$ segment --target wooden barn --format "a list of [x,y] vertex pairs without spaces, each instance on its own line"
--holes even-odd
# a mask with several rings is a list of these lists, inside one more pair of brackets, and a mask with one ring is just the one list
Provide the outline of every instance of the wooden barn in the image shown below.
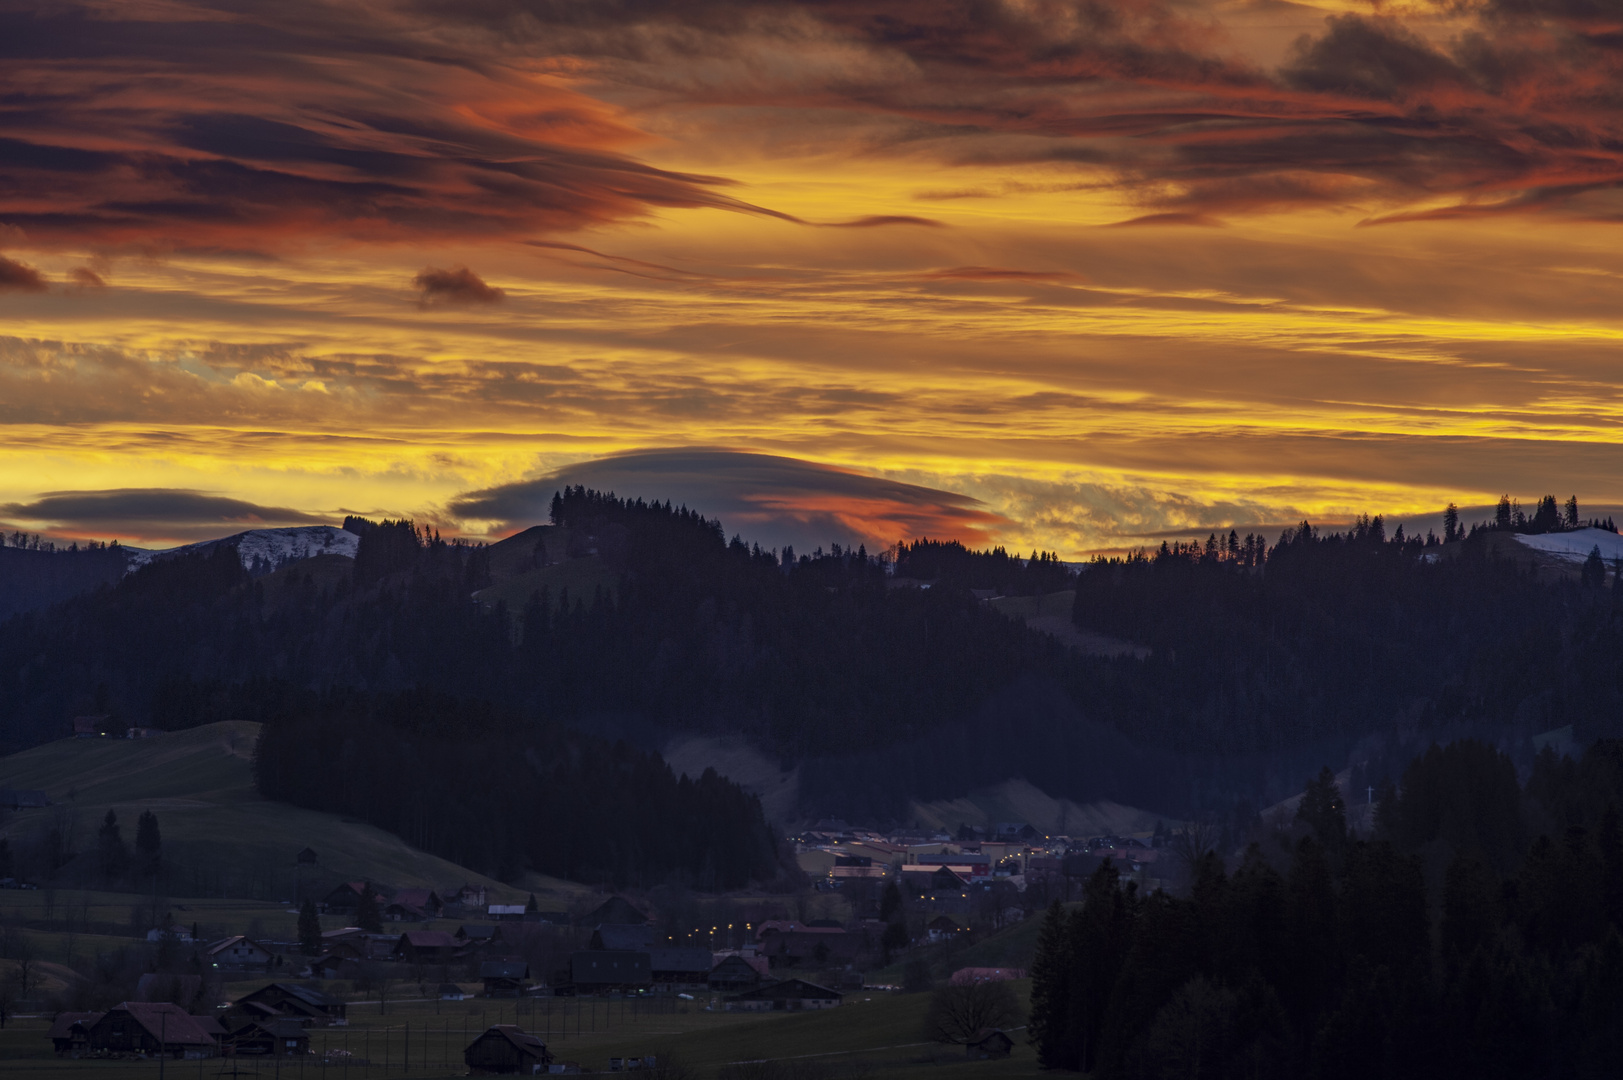
[[525,1033],[515,1025],[494,1025],[484,1032],[465,1049],[464,1060],[472,1075],[534,1075],[547,1073],[553,1060],[543,1040],[534,1035]]

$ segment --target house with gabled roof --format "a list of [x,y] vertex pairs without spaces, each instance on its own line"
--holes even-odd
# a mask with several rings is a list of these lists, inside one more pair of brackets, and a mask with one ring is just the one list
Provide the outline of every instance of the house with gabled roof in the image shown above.
[[712,952],[706,948],[682,947],[656,947],[648,950],[650,978],[654,984],[674,990],[695,989],[707,989],[712,965]]
[[739,994],[725,1002],[725,1011],[794,1011],[826,1009],[840,1006],[844,996],[838,991],[799,979],[788,979]]
[[394,953],[395,959],[417,963],[438,963],[450,961],[458,952],[460,945],[456,938],[448,932],[439,930],[409,930],[400,935]]
[[652,982],[650,967],[650,953],[641,951],[589,950],[572,954],[570,961],[570,982],[580,991],[590,993],[639,988],[649,986]]
[[469,1044],[464,1053],[465,1064],[472,1075],[536,1075],[546,1073],[553,1063],[553,1057],[540,1037],[525,1032],[515,1025],[495,1025],[488,1029]]
[[89,1050],[88,1031],[103,1017],[104,1012],[61,1012],[56,1015],[48,1034],[57,1055],[77,1058]]
[[434,891],[426,889],[399,889],[382,909],[382,916],[393,921],[425,921],[441,917],[445,905]]
[[723,956],[717,960],[708,977],[708,988],[715,992],[732,993],[753,989],[765,982],[770,981],[768,958],[759,956],[746,956],[735,953]]
[[358,909],[362,896],[369,893],[377,900],[385,899],[385,892],[369,881],[345,881],[334,888],[319,902],[323,911],[334,913],[353,913]]
[[213,1017],[195,1016],[171,1003],[124,1002],[109,1010],[87,1028],[86,1041],[89,1050],[118,1054],[161,1054],[192,1059],[216,1056],[224,1031]]
[[223,970],[246,971],[257,970],[269,972],[276,960],[276,956],[270,949],[242,935],[234,935],[208,945],[204,950],[204,960],[214,967]]
[[484,997],[518,997],[523,991],[530,976],[528,964],[518,960],[483,961],[479,967],[479,977],[484,982]]
[[588,944],[588,948],[623,951],[630,950],[646,950],[652,948],[658,940],[659,934],[655,927],[645,924],[601,924],[595,928]]
[[629,901],[619,896],[613,896],[580,920],[580,925],[621,924],[644,924],[650,921],[648,916]]
[[295,1018],[317,1026],[347,1022],[345,1002],[319,990],[291,983],[272,983],[239,998],[234,1005],[234,1011],[240,1011],[256,1018]]

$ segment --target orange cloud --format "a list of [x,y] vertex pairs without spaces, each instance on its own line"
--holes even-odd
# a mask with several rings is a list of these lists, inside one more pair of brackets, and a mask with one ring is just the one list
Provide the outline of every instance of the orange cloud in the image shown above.
[[725,529],[768,547],[794,546],[803,551],[831,542],[872,545],[877,550],[901,540],[922,537],[985,543],[1009,522],[974,498],[782,456],[702,448],[645,450],[582,462],[538,478],[464,494],[449,505],[459,518],[497,522],[499,531],[545,522],[551,495],[566,485],[582,484],[630,498],[669,499],[721,520]]

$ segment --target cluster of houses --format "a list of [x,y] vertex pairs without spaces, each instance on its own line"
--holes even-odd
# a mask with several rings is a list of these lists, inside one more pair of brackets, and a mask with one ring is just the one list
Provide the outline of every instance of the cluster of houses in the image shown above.
[[[274,983],[244,995],[215,1015],[193,1015],[174,1003],[149,1001],[127,1001],[102,1012],[65,1012],[57,1015],[48,1034],[59,1057],[167,1057],[193,1059],[229,1055],[288,1056],[308,1053],[310,1027],[347,1024],[345,1003],[318,990],[294,984]],[[147,980],[163,977],[146,976],[137,992],[148,990]],[[199,979],[194,976],[167,976],[174,980]]]
[[1090,876],[1108,857],[1124,872],[1141,876],[1145,887],[1153,887],[1164,836],[1159,833],[1149,839],[1111,835],[1082,838],[1043,834],[1027,822],[998,823],[981,834],[955,836],[943,831],[905,830],[885,834],[824,820],[797,837],[797,862],[821,891],[847,890],[855,879],[898,883],[904,894],[930,915],[957,916],[962,931],[962,917],[988,908],[985,893],[1020,896],[1032,884],[1063,885]]

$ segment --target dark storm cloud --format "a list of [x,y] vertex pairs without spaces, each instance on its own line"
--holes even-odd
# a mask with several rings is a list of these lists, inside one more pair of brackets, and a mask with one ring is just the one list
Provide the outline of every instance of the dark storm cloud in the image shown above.
[[451,502],[450,511],[462,519],[503,522],[510,529],[546,522],[551,496],[562,487],[580,484],[629,498],[668,499],[721,520],[726,531],[771,548],[792,545],[803,552],[828,543],[865,543],[877,549],[900,540],[924,536],[983,542],[1007,521],[967,496],[779,456],[712,449],[644,450],[576,464],[540,478],[468,493]]
[[175,489],[113,489],[109,490],[45,492],[32,501],[0,504],[0,514],[13,519],[47,524],[52,529],[142,536],[147,535],[174,536],[187,534],[200,527],[219,526],[247,528],[331,523],[328,518],[289,508],[261,506],[248,501],[191,490]]
[[48,287],[42,275],[33,267],[0,255],[0,291],[38,292],[45,291]]
[[290,0],[273,5],[221,3],[17,5],[0,14],[0,61],[8,71],[0,111],[0,210],[39,244],[91,241],[102,246],[267,249],[316,235],[392,242],[558,230],[637,216],[656,206],[714,206],[749,210],[717,191],[718,180],[652,169],[618,150],[635,135],[607,109],[557,83],[531,79],[459,40],[456,26],[428,25],[397,5],[356,5]]
[[498,303],[506,296],[503,290],[489,285],[466,266],[456,266],[448,269],[426,268],[413,277],[413,285],[422,293],[418,306],[427,307],[436,304]]

